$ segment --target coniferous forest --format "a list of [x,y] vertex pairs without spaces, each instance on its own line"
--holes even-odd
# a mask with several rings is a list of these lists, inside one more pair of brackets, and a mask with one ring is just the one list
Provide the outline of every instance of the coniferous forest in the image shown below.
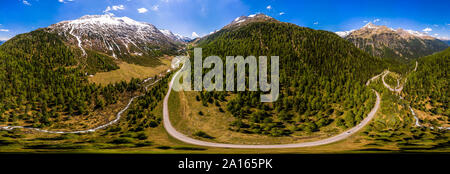
[[[292,133],[292,129],[287,129],[287,126],[295,126],[295,131],[301,131],[312,132],[333,122],[343,128],[352,127],[362,120],[372,107],[375,95],[364,84],[369,78],[382,71],[385,65],[381,59],[373,57],[356,48],[350,43],[330,32],[300,27],[292,24],[276,22],[255,22],[243,26],[224,29],[203,39],[198,42],[198,47],[203,48],[203,57],[216,54],[224,60],[227,55],[258,56],[280,56],[280,97],[274,104],[266,104],[259,102],[260,92],[238,92],[231,100],[227,101],[226,110],[232,114],[237,119],[231,126],[233,130],[249,133],[255,133],[276,136],[288,135]],[[216,100],[223,101],[222,95],[230,95],[224,92],[203,92],[199,95],[205,105],[212,103]]]
[[435,115],[443,115],[448,118],[450,116],[449,93],[449,84],[450,48],[449,48],[441,52],[432,55],[424,57],[418,59],[418,67],[416,72],[412,72],[408,77],[405,87],[405,95],[408,100],[411,101],[412,106],[415,108],[426,111]]
[[116,103],[121,93],[135,91],[140,80],[135,79],[128,83],[122,82],[105,86],[100,86],[88,83],[87,78],[88,73],[113,70],[119,68],[109,57],[89,51],[89,57],[81,57],[78,49],[68,46],[62,42],[59,36],[40,30],[29,33],[20,35],[8,41],[0,47],[0,88],[2,92],[0,94],[0,121],[4,123],[16,123],[20,120],[31,126],[40,128],[50,126],[57,120],[67,116],[80,115],[87,115],[97,109],[101,109],[109,105]]
[[[450,49],[423,57],[401,60],[391,57],[375,57],[359,48],[353,43],[332,32],[313,29],[279,21],[262,14],[240,17],[220,30],[191,41],[182,41],[167,37],[160,31],[154,31],[160,40],[137,35],[141,39],[156,44],[165,40],[172,46],[166,49],[159,46],[148,47],[144,42],[135,44],[124,35],[146,24],[140,23],[132,25],[121,18],[121,25],[112,25],[122,29],[119,39],[114,39],[109,43],[102,39],[103,35],[94,36],[88,31],[81,33],[63,27],[59,33],[46,28],[15,36],[0,46],[0,151],[12,144],[23,149],[58,148],[130,149],[143,147],[162,152],[169,149],[181,152],[196,152],[210,149],[189,144],[171,134],[167,126],[165,111],[171,115],[169,122],[182,134],[200,141],[245,145],[299,144],[345,134],[353,137],[324,148],[334,148],[346,142],[350,150],[367,148],[406,149],[410,148],[435,149],[448,146],[448,118],[450,114],[448,80]],[[169,83],[178,69],[168,63],[177,55],[189,55],[193,64],[194,48],[202,48],[202,57],[219,56],[225,64],[227,56],[267,56],[270,74],[270,56],[279,56],[280,64],[279,71],[280,93],[276,102],[261,103],[260,96],[269,92],[249,91],[249,69],[246,65],[246,91],[223,92],[219,91],[173,92],[165,101]],[[111,73],[102,77],[130,78],[126,80],[110,80],[114,83],[95,83],[90,77],[105,73]],[[378,109],[366,125],[360,124],[374,107]],[[403,91],[389,90],[383,82],[394,88],[404,86]],[[63,131],[62,136],[44,131]],[[349,129],[360,126],[358,130],[350,133]],[[210,125],[201,125],[211,120],[216,122]],[[96,48],[97,43],[102,50],[92,50],[87,48]],[[79,132],[79,130],[91,130],[97,127],[96,131]],[[209,72],[211,69],[203,69],[203,75]],[[378,108],[375,101],[382,101]],[[218,127],[215,133],[210,127]],[[222,138],[220,133],[231,138]],[[117,20],[109,15],[108,19]]]

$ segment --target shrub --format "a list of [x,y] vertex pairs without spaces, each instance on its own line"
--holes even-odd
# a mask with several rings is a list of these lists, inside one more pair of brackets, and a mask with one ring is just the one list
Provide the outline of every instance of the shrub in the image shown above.
[[215,138],[202,131],[198,131],[196,132],[192,135],[196,136],[209,139],[213,139]]
[[112,141],[108,143],[115,144],[128,144],[133,143],[133,139],[131,138],[126,137],[123,137],[115,139]]

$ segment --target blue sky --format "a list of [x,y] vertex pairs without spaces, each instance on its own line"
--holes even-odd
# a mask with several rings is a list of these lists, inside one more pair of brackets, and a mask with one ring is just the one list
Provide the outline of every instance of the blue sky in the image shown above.
[[0,0],[0,40],[8,39],[18,34],[27,32],[65,20],[73,20],[85,15],[112,13],[117,17],[127,16],[135,20],[150,23],[161,29],[167,29],[186,36],[191,36],[194,31],[200,36],[221,28],[239,16],[248,15],[256,13],[263,13],[282,21],[317,29],[333,31],[344,31],[359,28],[371,21],[378,25],[386,25],[392,28],[401,28],[419,31],[427,31],[431,36],[450,38],[450,1],[446,0],[422,0],[386,1],[382,0],[374,1],[360,1],[298,0]]

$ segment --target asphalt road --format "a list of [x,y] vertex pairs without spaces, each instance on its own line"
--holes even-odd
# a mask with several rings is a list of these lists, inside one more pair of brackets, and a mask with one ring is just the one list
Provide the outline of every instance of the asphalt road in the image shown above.
[[[183,142],[196,145],[203,146],[213,147],[228,148],[257,148],[261,149],[282,148],[290,148],[307,147],[323,145],[328,144],[342,140],[347,138],[360,130],[365,126],[372,120],[380,106],[381,98],[377,91],[373,90],[376,95],[376,102],[374,106],[370,112],[367,116],[361,123],[350,129],[349,129],[342,133],[335,136],[320,140],[316,141],[299,143],[287,144],[260,145],[253,145],[233,144],[229,144],[209,142],[191,138],[177,131],[173,126],[170,121],[169,113],[168,102],[172,87],[173,83],[180,71],[179,71],[174,74],[172,79],[169,84],[169,89],[164,99],[163,104],[163,123],[166,130],[171,136]],[[381,74],[369,80],[366,84],[367,86],[373,80],[381,75]]]
[[[391,88],[390,85],[387,84],[384,79],[385,79],[385,76],[391,72],[389,71],[385,71],[383,75],[382,76],[382,81],[384,86],[390,90],[390,91],[399,93],[401,92],[403,88],[403,83],[400,87],[399,81],[397,78],[397,84],[398,84],[396,88]],[[406,80],[405,78],[405,82],[406,84]]]

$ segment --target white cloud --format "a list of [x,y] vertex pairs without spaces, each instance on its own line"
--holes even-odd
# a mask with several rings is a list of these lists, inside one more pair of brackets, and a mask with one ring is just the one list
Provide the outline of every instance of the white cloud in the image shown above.
[[430,32],[431,30],[432,32],[432,29],[428,27],[422,30],[422,31],[426,33]]
[[192,38],[198,38],[199,36],[196,32],[192,32],[192,36],[191,34]]
[[125,10],[124,5],[120,5],[116,6],[112,6],[112,9],[115,10],[124,10],[124,8]]
[[138,11],[138,13],[145,13],[149,11],[145,8],[141,8],[137,9]]
[[[7,29],[1,29],[0,27],[0,32],[9,32],[9,30]],[[1,24],[0,24],[1,27],[3,25]]]
[[158,11],[159,9],[159,5],[155,5],[151,7],[151,10],[154,11]]
[[379,22],[381,20],[377,18],[378,19],[373,20],[373,23]]
[[317,21],[312,24],[317,25],[320,23],[318,22]]
[[58,0],[58,2],[62,3],[73,2],[75,0]]
[[436,37],[437,39],[442,40],[447,40],[445,41],[450,40],[450,38],[448,37],[442,36],[444,37]]
[[364,20],[363,23],[368,23],[368,21],[366,20]]
[[0,41],[6,41],[10,39],[10,37],[0,37]]
[[111,11],[111,7],[109,5],[103,12],[105,13]]
[[31,5],[27,0],[23,0],[22,3],[26,5],[31,6]]
[[285,12],[280,12],[279,14],[280,16],[285,14]]
[[272,8],[271,4],[270,6],[269,4],[266,8],[266,9],[271,10]]
[[115,5],[113,6],[109,6],[102,12],[108,13],[106,12],[113,11],[124,10],[125,9],[124,5]]

